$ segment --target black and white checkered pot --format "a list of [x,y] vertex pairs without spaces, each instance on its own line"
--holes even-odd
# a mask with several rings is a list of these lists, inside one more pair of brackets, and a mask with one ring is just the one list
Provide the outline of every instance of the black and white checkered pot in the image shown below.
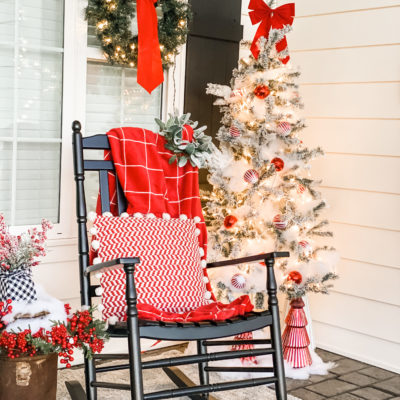
[[32,279],[32,274],[30,268],[23,268],[13,271],[0,271],[0,300],[5,302],[8,298],[14,301],[24,301],[31,302],[37,300],[35,285]]

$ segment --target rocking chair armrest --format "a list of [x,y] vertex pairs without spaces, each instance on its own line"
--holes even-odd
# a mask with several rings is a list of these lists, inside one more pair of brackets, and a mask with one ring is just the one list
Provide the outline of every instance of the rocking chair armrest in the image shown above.
[[137,257],[133,257],[131,258],[119,258],[112,260],[92,265],[86,268],[85,273],[87,276],[91,273],[96,272],[107,269],[108,270],[116,269],[121,268],[126,265],[132,264],[136,264],[140,263],[140,259]]
[[259,261],[265,261],[269,259],[272,259],[284,257],[289,257],[291,253],[287,252],[273,252],[269,253],[265,253],[252,256],[245,257],[231,260],[227,260],[218,262],[207,263],[207,268],[213,268],[227,266],[235,265],[243,263],[249,263]]

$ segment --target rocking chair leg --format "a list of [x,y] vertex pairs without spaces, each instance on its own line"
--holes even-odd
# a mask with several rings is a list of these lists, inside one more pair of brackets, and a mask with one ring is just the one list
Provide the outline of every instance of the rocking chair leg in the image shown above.
[[90,359],[85,359],[84,364],[85,362],[85,375],[86,391],[86,395],[88,400],[97,400],[97,388],[92,386],[91,387],[91,382],[95,381],[96,377],[95,367],[93,359],[89,360]]
[[[205,362],[206,363],[200,363],[198,364],[199,372],[199,377],[200,385],[208,385],[209,383],[209,372],[205,370],[205,367],[209,364]],[[201,340],[197,340],[197,350],[198,354],[206,354],[207,352],[207,348],[203,345]],[[208,394],[203,394],[202,397],[206,400],[210,399]]]
[[130,372],[131,394],[132,400],[143,400],[143,387],[142,374],[141,357],[140,340],[139,323],[137,307],[137,296],[134,281],[134,276],[135,264],[131,265],[127,264],[124,268],[126,275],[126,289],[127,311],[128,342],[129,350]]
[[271,332],[271,340],[272,348],[275,350],[273,354],[273,361],[274,373],[278,380],[275,385],[276,396],[277,400],[287,400],[287,394],[285,376],[281,338],[280,321],[277,295],[277,286],[274,273],[274,258],[266,259],[267,271],[267,283],[268,301],[269,311],[271,312],[273,324],[270,328]]

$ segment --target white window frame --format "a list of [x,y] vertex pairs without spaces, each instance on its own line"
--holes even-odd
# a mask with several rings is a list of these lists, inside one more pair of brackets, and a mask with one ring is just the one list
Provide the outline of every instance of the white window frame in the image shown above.
[[[77,235],[75,209],[75,186],[73,172],[72,139],[71,125],[74,120],[79,120],[82,125],[82,130],[85,131],[86,119],[86,85],[87,61],[105,62],[105,58],[99,49],[87,47],[87,23],[84,19],[84,10],[87,5],[87,0],[64,0],[64,40],[62,118],[61,137],[60,190],[59,221],[49,233],[50,244],[56,240],[58,245],[67,244],[75,240]],[[176,58],[175,77],[175,108],[182,114],[184,103],[184,87],[186,48],[184,45]],[[162,102],[161,106],[163,119],[173,112],[174,84],[173,76],[174,68],[170,68],[164,75],[164,84],[162,94]],[[32,226],[15,226],[10,228],[12,233],[19,233]]]

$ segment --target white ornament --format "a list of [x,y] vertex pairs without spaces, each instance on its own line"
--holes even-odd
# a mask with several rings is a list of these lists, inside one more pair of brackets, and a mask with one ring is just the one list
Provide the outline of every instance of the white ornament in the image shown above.
[[92,247],[95,251],[99,249],[100,245],[100,242],[97,240],[93,240],[91,244]]
[[182,214],[179,216],[180,220],[187,220],[188,218],[186,214]]
[[278,124],[277,128],[277,132],[282,135],[285,136],[289,135],[290,134],[292,129],[290,123],[286,122],[282,122]]
[[243,177],[246,182],[249,183],[254,184],[258,182],[259,176],[259,175],[257,171],[253,169],[250,169],[246,171]]
[[305,255],[309,255],[312,251],[312,247],[309,242],[305,241],[307,240],[303,240],[298,243],[299,245],[299,250]]
[[122,212],[120,216],[121,218],[125,218],[129,217],[129,214],[127,212],[123,212],[123,214]]
[[168,213],[163,213],[162,216],[163,219],[166,220],[170,220],[171,218],[170,214]]
[[89,221],[93,222],[95,221],[97,216],[96,212],[92,211],[90,213],[89,211],[88,217]]
[[92,227],[90,230],[90,232],[92,235],[96,235],[98,232],[97,228],[96,227]]
[[196,224],[201,222],[201,218],[199,216],[195,216],[194,219],[194,221]]
[[273,225],[274,225],[276,229],[283,230],[287,228],[288,222],[281,214],[277,214],[273,219]]

